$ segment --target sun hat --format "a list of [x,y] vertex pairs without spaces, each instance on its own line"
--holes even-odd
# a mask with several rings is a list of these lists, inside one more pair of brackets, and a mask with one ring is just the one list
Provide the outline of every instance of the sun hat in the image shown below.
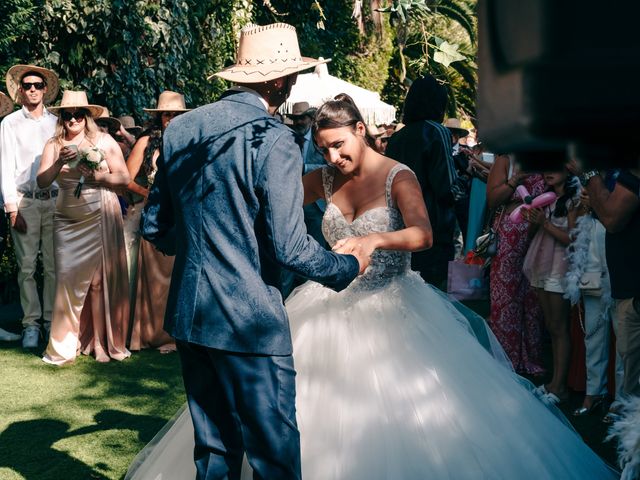
[[1,118],[7,115],[13,111],[13,107],[14,103],[7,95],[1,92],[0,93],[0,118]]
[[43,104],[49,104],[53,102],[57,96],[59,91],[59,80],[57,74],[51,70],[33,65],[27,65],[19,64],[11,67],[6,74],[6,85],[9,95],[15,103],[20,104],[22,103],[18,90],[20,89],[22,79],[27,72],[35,72],[43,77],[47,86],[47,91],[43,99]]
[[136,136],[142,131],[142,127],[135,124],[135,120],[132,116],[128,115],[123,115],[117,118],[126,131]]
[[102,107],[103,109],[101,113],[98,117],[94,119],[99,126],[103,126],[107,127],[109,131],[113,131],[116,132],[120,130],[121,124],[120,120],[110,116],[110,112],[108,108]]
[[176,92],[165,90],[159,95],[156,108],[144,108],[143,110],[148,113],[165,112],[186,112],[192,110],[186,108],[185,100],[183,95]]
[[321,60],[301,56],[295,27],[284,23],[276,23],[262,26],[250,24],[242,28],[236,58],[236,63],[208,77],[209,80],[215,76],[237,83],[258,83],[272,80],[314,67],[320,64],[329,62],[331,59]]
[[90,112],[91,117],[95,118],[100,116],[104,109],[103,107],[88,103],[87,96],[85,91],[75,91],[67,90],[63,92],[62,99],[59,106],[49,107],[48,110],[57,116],[61,110],[68,109],[81,108]]
[[371,137],[376,138],[381,137],[386,131],[385,127],[383,126],[367,125],[367,130],[369,134]]
[[449,118],[444,122],[444,126],[460,137],[465,137],[469,134],[468,130],[461,127],[460,121],[456,118]]
[[292,109],[291,113],[285,115],[291,118],[297,118],[305,116],[309,116],[313,117],[317,109],[314,107],[310,107],[309,102],[303,101],[305,102],[297,102],[292,105]]

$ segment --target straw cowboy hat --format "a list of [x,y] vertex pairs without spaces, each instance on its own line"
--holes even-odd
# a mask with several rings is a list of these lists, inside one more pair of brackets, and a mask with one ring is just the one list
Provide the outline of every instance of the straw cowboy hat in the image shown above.
[[13,111],[13,106],[14,104],[10,97],[1,92],[0,93],[0,118],[1,118],[7,115]]
[[55,72],[42,67],[31,65],[21,65],[13,65],[8,71],[6,75],[6,85],[9,95],[16,104],[21,104],[21,100],[19,92],[22,79],[27,72],[35,72],[43,77],[47,86],[47,91],[43,99],[43,104],[49,104],[53,102],[57,96],[59,91],[59,79]]
[[313,117],[317,109],[310,106],[308,102],[297,102],[293,104],[291,113],[287,114],[288,117],[293,118],[297,118],[307,116]]
[[461,127],[461,124],[459,120],[455,118],[449,118],[444,122],[444,126],[451,130],[455,134],[457,134],[460,138],[465,137],[469,134],[468,130]]
[[59,112],[64,109],[82,109],[87,110],[94,119],[102,114],[104,108],[100,106],[88,103],[87,96],[85,91],[73,91],[67,90],[63,92],[62,99],[59,106],[51,107],[47,110],[56,115],[59,115]]
[[102,107],[103,109],[101,113],[98,117],[94,119],[99,126],[103,126],[107,127],[109,131],[113,131],[116,132],[120,130],[121,124],[120,120],[110,116],[110,112],[108,108]]
[[258,83],[272,80],[314,67],[331,60],[320,60],[301,56],[295,27],[282,23],[269,24],[271,25],[260,26],[251,24],[244,27],[241,31],[235,64],[220,71],[208,77],[209,80],[215,76],[237,83]]
[[176,92],[165,90],[159,95],[156,108],[144,108],[143,110],[148,113],[165,112],[186,112],[192,110],[186,108],[185,100],[183,95]]
[[124,115],[117,118],[126,131],[136,136],[140,134],[142,130],[142,127],[135,124],[135,119],[131,116],[127,115]]

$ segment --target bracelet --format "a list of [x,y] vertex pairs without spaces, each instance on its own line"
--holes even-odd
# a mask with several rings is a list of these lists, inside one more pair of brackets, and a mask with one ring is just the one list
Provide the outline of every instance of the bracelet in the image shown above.
[[586,172],[579,176],[580,183],[581,183],[583,187],[586,187],[590,179],[600,174],[598,170],[591,170]]

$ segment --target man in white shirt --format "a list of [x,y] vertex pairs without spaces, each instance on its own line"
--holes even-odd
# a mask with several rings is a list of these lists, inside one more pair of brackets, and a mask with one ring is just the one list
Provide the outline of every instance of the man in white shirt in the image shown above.
[[[53,218],[58,190],[55,183],[47,189],[39,189],[35,180],[45,142],[54,135],[57,117],[47,111],[43,104],[52,102],[58,94],[58,77],[53,71],[31,65],[15,65],[8,70],[6,77],[7,90],[15,103],[22,105],[21,109],[5,117],[0,125],[0,146],[1,188],[5,211],[10,223],[12,239],[19,271],[18,278],[23,316],[23,336],[22,343],[24,348],[37,348],[40,332],[39,319],[43,317],[45,332],[49,333],[55,286],[53,235]],[[39,250],[42,254],[44,280],[43,303],[41,306],[34,276]]]

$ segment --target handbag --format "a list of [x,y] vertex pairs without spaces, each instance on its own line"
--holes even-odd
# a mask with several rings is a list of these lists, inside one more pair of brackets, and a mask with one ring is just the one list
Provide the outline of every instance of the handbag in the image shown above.
[[602,287],[603,276],[603,272],[583,272],[578,285],[580,290],[584,295],[591,296],[601,296],[603,291]]
[[[498,250],[499,236],[497,232],[493,227],[493,220],[497,211],[495,211],[493,215],[489,215],[487,225],[485,228],[486,233],[479,236],[476,240],[476,246],[474,250],[475,255],[482,258],[490,258],[496,255]],[[499,224],[504,213],[504,207],[500,207],[500,216],[497,224]]]
[[488,270],[481,265],[467,264],[460,261],[449,261],[448,266],[447,293],[452,297],[458,300],[486,300],[489,296],[489,285]]

